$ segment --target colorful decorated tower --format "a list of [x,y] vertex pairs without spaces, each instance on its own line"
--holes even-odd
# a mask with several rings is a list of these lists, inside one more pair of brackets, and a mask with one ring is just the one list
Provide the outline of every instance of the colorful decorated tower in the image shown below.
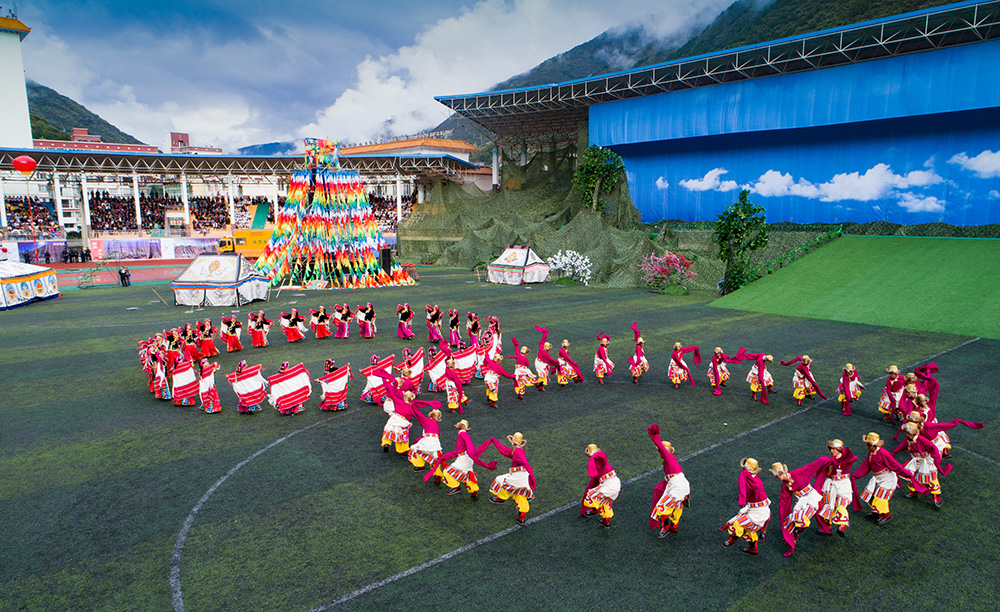
[[379,254],[386,246],[369,204],[361,177],[357,172],[340,170],[336,142],[312,139],[306,139],[306,169],[295,171],[283,208],[277,214],[275,230],[255,267],[269,278],[272,286],[288,284],[312,288],[357,288],[416,284],[394,260],[388,272],[380,266]]

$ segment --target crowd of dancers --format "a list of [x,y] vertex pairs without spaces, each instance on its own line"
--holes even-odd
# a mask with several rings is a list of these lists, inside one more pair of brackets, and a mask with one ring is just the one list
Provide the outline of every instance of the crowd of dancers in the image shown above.
[[[414,471],[425,472],[424,480],[446,485],[450,496],[466,490],[473,500],[480,495],[476,465],[494,471],[498,463],[482,458],[491,446],[512,464],[491,482],[490,501],[500,505],[513,498],[517,522],[524,525],[536,487],[534,472],[526,457],[526,439],[519,431],[507,436],[506,444],[492,437],[476,446],[467,417],[457,421],[455,449],[444,453],[439,432],[443,410],[464,415],[470,401],[463,388],[474,378],[484,380],[488,407],[499,408],[500,378],[511,380],[514,396],[523,401],[529,387],[546,393],[552,376],[561,387],[585,382],[581,368],[569,355],[570,342],[564,339],[554,358],[547,328],[536,326],[538,342],[532,362],[531,348],[512,337],[514,372],[504,369],[503,338],[498,316],[487,316],[485,327],[476,313],[466,313],[464,324],[458,310],[424,306],[429,350],[402,348],[402,358],[371,356],[370,365],[358,371],[367,381],[359,399],[382,407],[388,417],[380,435],[381,450],[406,455]],[[934,507],[943,504],[940,478],[950,473],[948,431],[959,425],[980,429],[984,424],[958,419],[939,422],[936,409],[940,388],[933,361],[905,374],[890,365],[878,405],[884,421],[898,428],[893,439],[904,438],[891,452],[875,431],[862,438],[868,452],[860,458],[841,439],[827,441],[825,454],[795,470],[777,461],[768,470],[781,484],[778,513],[787,556],[792,555],[799,537],[815,518],[819,534],[846,536],[852,510],[861,510],[859,499],[867,503],[876,526],[890,520],[889,503],[902,478],[907,484],[907,499],[930,494]],[[209,319],[159,333],[138,343],[140,359],[154,397],[190,407],[200,398],[200,408],[209,414],[222,411],[215,380],[216,334],[228,352],[241,352],[242,320],[224,316],[218,329]],[[312,395],[312,381],[321,383],[320,410],[344,410],[348,384],[355,377],[349,363],[339,367],[328,358],[321,377],[313,379],[303,364],[282,363],[277,373],[265,379],[261,364],[249,366],[244,359],[227,377],[238,398],[237,411],[253,415],[267,401],[283,415],[298,414]],[[745,539],[744,554],[757,556],[771,517],[770,502],[759,475],[763,469],[756,458],[743,458],[737,480],[739,512],[722,526],[727,535],[724,548]],[[317,339],[350,337],[351,322],[356,321],[360,338],[372,339],[378,331],[375,311],[370,302],[352,310],[348,304],[310,310],[308,319],[294,309],[277,317],[286,342],[300,342],[312,331]],[[664,477],[654,488],[649,525],[662,538],[678,531],[681,516],[690,503],[691,489],[670,442],[661,438],[659,425],[652,424],[647,432],[662,462]],[[706,373],[713,395],[721,395],[731,376],[728,365],[750,362],[747,381],[751,400],[767,403],[774,390],[773,355],[740,349],[732,356],[715,346]],[[580,508],[581,517],[600,516],[600,526],[609,529],[622,484],[604,451],[592,443],[586,447],[588,484]],[[802,354],[779,363],[794,367],[791,395],[798,405],[817,396],[826,399],[812,373],[812,358]],[[696,381],[685,358],[690,355],[696,366],[702,362],[699,346],[674,345],[665,375],[674,388]],[[835,389],[842,413],[847,416],[865,389],[853,364],[846,363]],[[627,358],[632,384],[638,384],[650,368],[638,323],[631,324],[634,352]],[[609,358],[610,334],[598,333],[592,371],[600,385],[613,375],[616,364]],[[246,316],[252,347],[266,347],[273,323],[262,310]],[[397,339],[412,340],[415,314],[409,304],[397,305]],[[419,399],[426,378],[426,391],[445,393],[444,401]],[[410,445],[410,430],[417,423],[423,434]],[[905,450],[911,457],[904,466],[894,458]],[[857,480],[870,477],[859,495]]]

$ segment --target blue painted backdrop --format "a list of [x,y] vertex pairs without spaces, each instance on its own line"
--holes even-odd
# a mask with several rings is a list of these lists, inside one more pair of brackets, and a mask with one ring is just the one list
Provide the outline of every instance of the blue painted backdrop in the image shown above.
[[939,221],[959,225],[1000,224],[1000,55],[1000,40],[799,74],[767,78],[609,103],[590,107],[590,142],[611,147],[624,158],[632,196],[646,223],[663,219],[710,220],[736,199],[741,188],[752,190],[751,200],[766,207],[769,221],[789,221],[801,223],[887,220],[905,225]]

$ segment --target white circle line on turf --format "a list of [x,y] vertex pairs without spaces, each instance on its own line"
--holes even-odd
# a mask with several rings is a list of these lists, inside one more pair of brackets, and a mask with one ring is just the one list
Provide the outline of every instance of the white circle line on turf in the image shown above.
[[[514,526],[478,540],[417,566],[365,586],[328,603],[312,608],[308,612],[322,612],[391,583],[448,560],[460,554],[514,532],[521,526]],[[802,414],[832,400],[828,398],[816,403],[780,417],[693,452],[679,459],[679,462],[683,462],[794,417]],[[579,505],[579,501],[573,501],[526,521],[525,525],[530,525]],[[904,368],[909,369],[975,342],[981,339],[977,337],[961,344],[918,361]],[[661,472],[663,468],[656,468],[625,480],[623,484],[630,484],[654,474]],[[888,377],[885,375],[869,381],[866,386]]]
[[193,508],[186,519],[175,543],[171,560],[169,578],[173,607],[176,612],[184,612],[185,609],[180,582],[180,565],[184,544],[191,527],[200,510],[207,501],[222,484],[235,473],[255,458],[284,441],[298,434],[325,423],[338,416],[359,411],[361,407],[348,411],[340,411],[336,414],[288,434],[258,450],[232,468],[209,488]]

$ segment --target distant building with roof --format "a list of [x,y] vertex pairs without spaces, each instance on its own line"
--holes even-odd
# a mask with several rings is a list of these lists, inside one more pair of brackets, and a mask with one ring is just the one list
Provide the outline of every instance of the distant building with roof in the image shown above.
[[165,138],[163,146],[164,153],[179,154],[198,154],[217,155],[223,152],[221,148],[210,146],[191,146],[189,133],[169,132]]
[[349,155],[383,154],[402,155],[448,155],[469,163],[470,154],[476,150],[475,146],[463,141],[418,136],[392,141],[373,144],[345,146],[340,149],[340,154]]
[[92,134],[85,128],[73,128],[71,141],[33,139],[33,147],[37,149],[77,150],[115,152],[152,153],[158,153],[158,148],[150,145],[119,143],[104,143],[99,135]]

